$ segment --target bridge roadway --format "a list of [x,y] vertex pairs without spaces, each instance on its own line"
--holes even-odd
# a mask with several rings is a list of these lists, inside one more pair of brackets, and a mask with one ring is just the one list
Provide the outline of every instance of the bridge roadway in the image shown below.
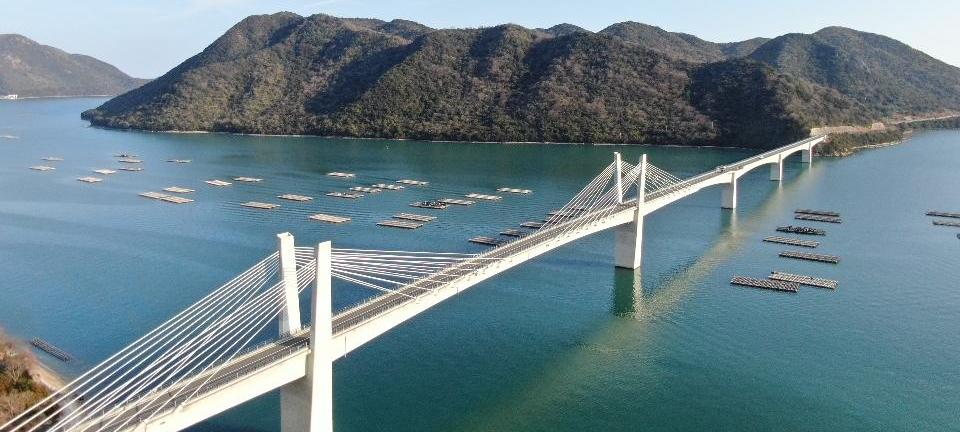
[[[693,177],[666,188],[646,194],[644,203],[638,207],[635,198],[619,204],[596,210],[587,215],[549,225],[531,234],[448,267],[444,272],[423,278],[337,314],[333,317],[332,360],[339,358],[438,303],[490,277],[570,242],[612,227],[632,222],[640,211],[642,216],[711,185],[734,182],[736,178],[760,165],[781,162],[787,156],[801,150],[809,150],[825,137],[813,137],[757,155]],[[136,420],[126,427],[108,430],[126,431],[179,430],[210,417],[176,421],[176,426],[163,427],[166,417],[171,417],[185,405],[201,403],[204,398],[228,386],[234,391],[234,384],[269,369],[289,370],[270,378],[267,386],[260,385],[246,392],[237,390],[233,404],[220,402],[212,411],[219,412],[285,385],[305,375],[305,359],[309,349],[309,330],[302,331],[239,356],[216,370],[206,372],[183,384],[159,390],[136,401],[111,408],[98,418],[76,430],[99,430],[95,427],[118,415],[122,420],[154,411],[158,413],[146,426],[135,427]],[[584,217],[590,217],[592,222],[572,228]],[[186,396],[197,393],[190,401],[185,401]]]

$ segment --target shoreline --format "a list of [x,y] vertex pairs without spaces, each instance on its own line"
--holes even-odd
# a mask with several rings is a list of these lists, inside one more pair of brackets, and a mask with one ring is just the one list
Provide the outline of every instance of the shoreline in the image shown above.
[[30,372],[35,381],[39,382],[54,392],[58,391],[65,387],[67,383],[66,379],[55,371],[48,365],[42,361],[35,358],[34,368],[32,367]]
[[6,343],[10,345],[12,351],[19,357],[23,359],[29,373],[33,380],[43,385],[53,392],[61,389],[67,384],[67,380],[50,365],[42,360],[33,350],[29,342],[11,335],[0,327],[0,344]]
[[749,147],[731,146],[707,145],[662,144],[626,143],[586,143],[539,141],[467,141],[445,140],[425,140],[402,138],[380,138],[298,134],[264,134],[197,130],[193,131],[160,130],[124,129],[96,125],[88,121],[88,127],[109,131],[120,132],[180,135],[226,135],[256,137],[291,138],[310,138],[367,141],[416,142],[434,144],[486,144],[519,145],[564,146],[618,146],[641,147],[688,148],[726,149],[763,151],[767,149]]

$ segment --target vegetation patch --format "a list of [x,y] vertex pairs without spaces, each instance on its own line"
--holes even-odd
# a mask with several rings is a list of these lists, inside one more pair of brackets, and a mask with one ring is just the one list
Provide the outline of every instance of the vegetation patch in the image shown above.
[[37,403],[50,394],[50,389],[36,380],[31,373],[36,364],[36,360],[25,350],[15,344],[11,339],[0,333],[0,424],[4,424],[15,416]]

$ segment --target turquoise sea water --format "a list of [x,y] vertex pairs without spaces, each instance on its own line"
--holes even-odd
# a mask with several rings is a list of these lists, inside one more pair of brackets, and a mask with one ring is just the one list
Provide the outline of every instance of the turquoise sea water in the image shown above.
[[[844,159],[818,159],[809,167],[791,157],[782,183],[771,182],[764,167],[740,179],[740,209],[720,210],[720,188],[711,188],[647,217],[642,273],[613,269],[611,232],[584,239],[494,278],[407,323],[335,364],[335,411],[337,431],[414,431],[955,430],[960,421],[960,230],[933,226],[925,210],[960,211],[960,131],[920,133],[904,145],[866,151]],[[103,99],[0,101],[0,326],[20,338],[43,337],[78,357],[77,365],[51,364],[68,377],[103,359],[272,251],[276,232],[291,231],[302,246],[329,239],[338,247],[472,252],[483,248],[465,242],[472,235],[489,235],[560,206],[620,150],[630,162],[647,152],[651,162],[683,178],[751,155],[745,150],[634,147],[465,144],[122,132],[89,128],[78,115]],[[761,242],[779,224],[791,223],[794,208],[835,209],[843,214],[844,225],[821,224],[828,232],[819,251],[843,256],[838,266],[777,258],[785,247]],[[416,200],[491,192],[502,186],[534,189],[535,194],[439,212],[440,220],[418,231],[391,230],[373,225]],[[279,398],[273,393],[193,428],[197,431],[278,431]],[[840,279],[838,291],[807,288],[793,295],[729,286],[732,274],[763,276],[773,269]],[[429,180],[429,188],[382,193],[356,202],[324,197],[325,192],[401,178]],[[143,173],[117,172],[94,186],[75,181],[97,168],[117,168],[113,153],[136,153],[145,161]],[[178,206],[140,198],[138,193],[174,185],[196,189],[195,203]],[[350,286],[336,286],[335,307],[344,307],[374,293]],[[264,182],[213,189],[202,180],[239,176],[264,177]],[[329,225],[307,220],[317,211],[354,217],[348,225]],[[64,157],[50,173],[29,171],[45,155]],[[240,201],[280,202],[282,208],[266,212],[240,208]],[[274,197],[287,192],[315,196],[311,203],[281,202]],[[356,172],[355,182],[324,177],[328,171]],[[184,165],[163,162],[172,158],[194,160]]]

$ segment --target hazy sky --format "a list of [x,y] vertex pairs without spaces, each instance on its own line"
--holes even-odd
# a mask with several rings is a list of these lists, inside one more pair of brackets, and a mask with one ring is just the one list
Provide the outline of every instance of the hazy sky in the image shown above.
[[288,10],[301,14],[323,13],[347,17],[402,18],[417,21],[433,27],[480,27],[510,22],[530,27],[544,27],[567,22],[592,30],[599,30],[613,23],[630,20],[656,25],[669,30],[690,33],[710,41],[727,42],[760,36],[771,37],[792,32],[810,33],[828,25],[840,25],[890,36],[954,65],[960,65],[960,0],[908,0],[886,1],[807,0],[803,1],[743,0],[637,0],[483,0],[479,1],[401,0],[0,0],[0,33],[19,33],[38,41],[74,53],[88,54],[113,64],[131,75],[150,78],[160,75],[201,50],[244,16]]

